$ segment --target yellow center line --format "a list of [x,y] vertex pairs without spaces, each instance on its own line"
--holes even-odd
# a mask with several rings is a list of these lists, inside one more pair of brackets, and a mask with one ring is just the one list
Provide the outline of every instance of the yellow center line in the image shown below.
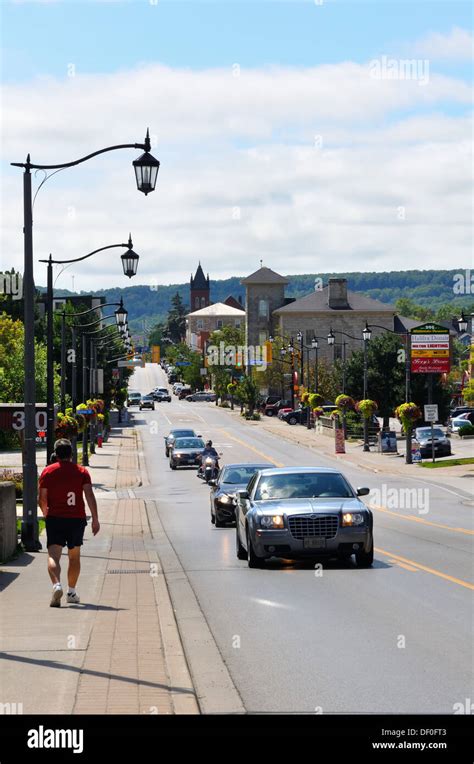
[[391,515],[398,518],[409,520],[426,525],[440,528],[451,531],[468,535],[474,535],[474,530],[456,527],[454,527],[444,524],[426,520],[422,518],[407,515],[392,511],[377,505],[368,505],[370,509],[374,509],[383,513]]
[[394,559],[399,563],[400,561],[416,568],[417,569],[431,574],[474,591],[474,584],[448,575],[439,571],[420,564],[410,559],[405,558],[377,547],[374,549],[378,553]]
[[277,467],[284,467],[284,464],[276,461],[272,458],[263,452],[256,448],[252,446],[247,442],[240,439],[232,435],[226,430],[223,428],[219,428],[226,436],[242,445],[247,449],[251,450],[255,453],[262,457],[266,460],[273,464]]

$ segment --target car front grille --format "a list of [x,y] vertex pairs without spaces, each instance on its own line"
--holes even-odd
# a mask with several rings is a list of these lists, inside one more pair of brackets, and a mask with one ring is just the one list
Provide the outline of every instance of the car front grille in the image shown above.
[[333,538],[336,534],[338,529],[338,517],[334,515],[317,517],[313,519],[309,516],[303,516],[289,517],[288,520],[290,532],[294,538],[301,540],[307,537],[321,537],[327,539]]

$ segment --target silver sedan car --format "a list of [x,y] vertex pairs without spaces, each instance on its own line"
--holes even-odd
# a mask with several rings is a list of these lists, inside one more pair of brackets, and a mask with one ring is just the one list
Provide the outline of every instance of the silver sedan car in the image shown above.
[[236,522],[236,550],[238,559],[247,560],[250,568],[260,568],[269,557],[296,558],[330,556],[348,560],[354,553],[358,567],[370,567],[373,562],[374,547],[373,536],[373,516],[370,510],[358,497],[369,494],[369,488],[359,488],[355,491],[342,474],[334,469],[304,467],[294,468],[259,469],[249,482],[245,491],[237,491]]

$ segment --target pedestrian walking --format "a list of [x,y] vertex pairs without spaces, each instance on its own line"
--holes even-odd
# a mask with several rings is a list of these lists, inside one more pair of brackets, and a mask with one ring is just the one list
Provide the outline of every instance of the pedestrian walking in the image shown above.
[[90,474],[87,469],[72,462],[72,443],[66,439],[60,439],[55,442],[56,462],[45,467],[39,479],[39,505],[46,520],[48,559],[48,572],[53,585],[50,607],[59,607],[63,592],[60,576],[61,572],[60,561],[63,547],[67,545],[69,561],[67,576],[68,581],[67,602],[71,604],[77,604],[81,601],[75,587],[80,573],[80,551],[87,522],[84,500],[85,496],[92,518],[91,531],[95,536],[100,530],[96,500],[93,491]]

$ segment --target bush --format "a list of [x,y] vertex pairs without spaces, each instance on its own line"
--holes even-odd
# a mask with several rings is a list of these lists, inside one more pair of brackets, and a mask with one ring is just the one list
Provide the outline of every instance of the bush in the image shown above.
[[0,474],[0,482],[6,481],[7,482],[13,482],[15,486],[15,491],[16,499],[22,499],[23,495],[23,476],[22,472],[16,472],[10,469],[4,469]]
[[230,406],[230,405],[227,400],[223,400],[219,405],[220,407],[225,408],[229,408]]
[[458,432],[459,432],[460,437],[471,435],[474,435],[474,426],[471,424],[465,424],[460,427]]
[[246,420],[254,421],[258,421],[261,420],[261,415],[257,412],[252,413],[254,414],[244,413],[244,415]]

